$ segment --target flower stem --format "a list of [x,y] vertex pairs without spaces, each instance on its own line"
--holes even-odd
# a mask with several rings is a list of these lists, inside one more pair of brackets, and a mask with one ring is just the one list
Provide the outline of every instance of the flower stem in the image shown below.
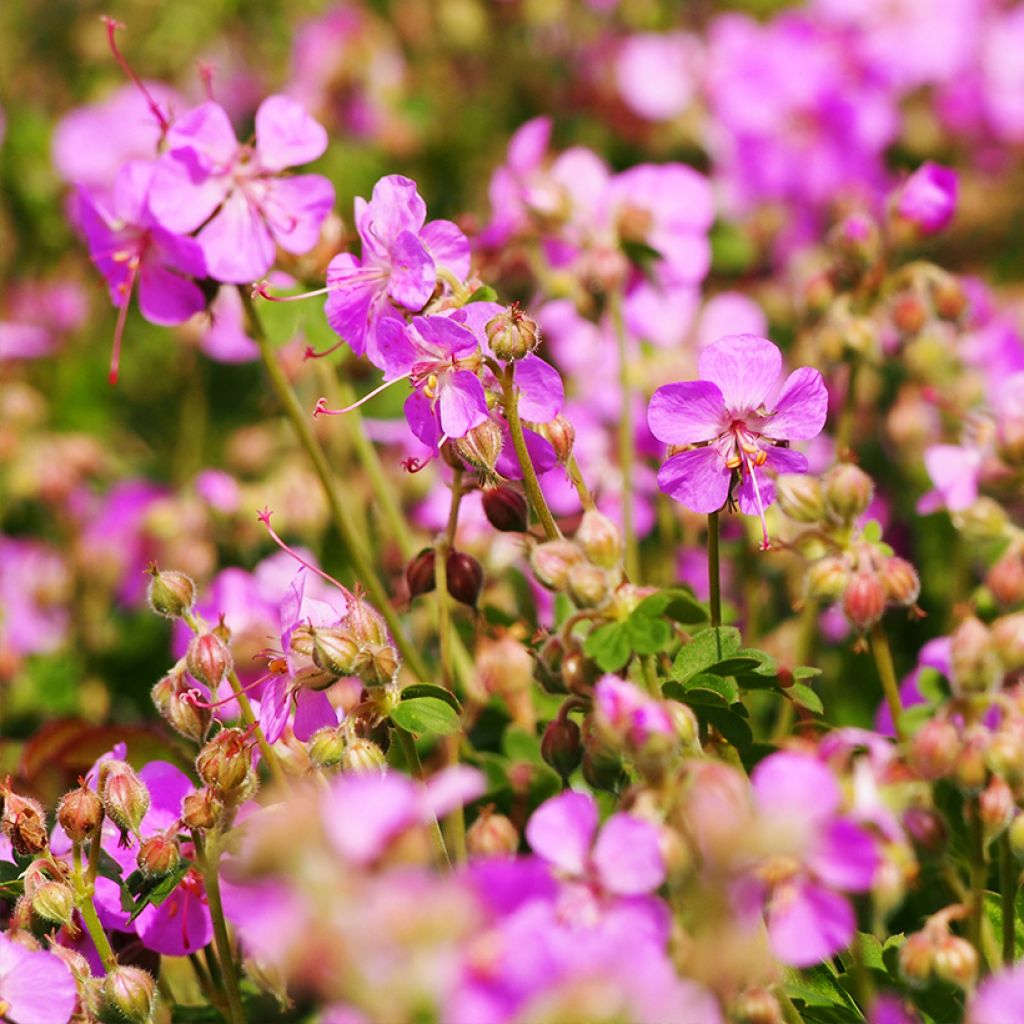
[[233,951],[227,929],[220,892],[218,870],[219,853],[215,847],[212,855],[207,853],[202,835],[196,830],[192,834],[198,865],[203,877],[214,934],[214,940],[227,997],[230,1024],[245,1024],[246,1019],[241,999]]
[[631,581],[637,584],[640,570],[638,545],[634,521],[634,485],[635,431],[632,389],[629,368],[628,340],[622,307],[622,290],[617,288],[610,292],[608,306],[616,338],[619,364],[619,379],[622,401],[621,413],[618,428],[618,454],[622,485],[621,495],[623,528],[625,547],[625,570]]
[[982,920],[984,912],[984,894],[987,871],[985,857],[983,825],[980,814],[980,805],[977,797],[972,797],[967,809],[968,843],[970,886],[968,929],[968,937],[978,953],[980,965],[985,963],[985,951],[982,941]]
[[386,591],[366,553],[367,547],[355,528],[349,511],[331,471],[327,458],[312,429],[309,416],[302,407],[263,328],[248,291],[240,285],[239,290],[248,318],[252,335],[258,346],[273,389],[320,481],[330,508],[334,524],[340,536],[351,564],[373,603],[385,619],[395,642],[408,666],[420,680],[426,681],[429,676],[419,652],[407,639]]
[[836,429],[835,442],[836,455],[841,459],[850,447],[852,441],[858,413],[856,388],[859,364],[859,357],[853,356],[848,363],[848,370],[846,392]]
[[[107,936],[98,917],[94,902],[94,873],[91,880],[88,873],[83,877],[82,868],[81,846],[76,843],[73,848],[75,902],[87,930],[106,971],[112,970],[116,965],[117,961]],[[91,846],[99,850],[101,842],[101,832],[98,828]],[[93,856],[90,850],[90,863]],[[98,853],[96,859],[98,864]]]
[[901,722],[903,709],[899,692],[899,688],[887,635],[883,624],[880,620],[872,628],[870,638],[870,646],[881,681],[884,693],[894,725],[894,729],[898,740],[902,742],[906,739]]
[[593,510],[596,506],[593,495],[585,481],[573,451],[570,455],[565,467],[567,473],[577,492],[584,510],[588,511]]
[[535,468],[529,454],[518,409],[518,398],[515,388],[513,374],[514,365],[510,363],[502,372],[502,404],[512,441],[523,476],[523,483],[529,500],[548,540],[558,539],[561,535],[541,490]]
[[719,537],[719,511],[708,514],[708,525],[707,544],[710,618],[712,627],[721,626],[720,570]]
[[1008,833],[1004,832],[999,841],[1002,918],[1002,959],[1004,966],[1012,966],[1015,956],[1016,934],[1015,930],[1016,918],[1016,896],[1019,883],[1019,872],[1016,868],[1009,840]]
[[[424,772],[412,735],[397,725],[393,725],[393,731],[397,738],[403,754],[409,774],[422,781],[425,777]],[[451,868],[451,863],[440,826],[435,816],[433,820],[433,834],[435,850],[435,860],[440,868]]]

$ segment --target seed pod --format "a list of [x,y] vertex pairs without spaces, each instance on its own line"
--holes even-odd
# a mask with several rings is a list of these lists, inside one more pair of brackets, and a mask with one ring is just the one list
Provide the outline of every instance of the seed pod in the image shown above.
[[554,591],[564,591],[568,583],[569,568],[583,560],[583,552],[574,542],[563,539],[556,539],[536,545],[530,552],[530,564],[535,576],[542,585]]
[[406,567],[405,576],[411,600],[432,591],[436,588],[435,568],[436,554],[433,548],[429,547],[423,549],[409,561]]
[[66,925],[70,923],[75,909],[75,900],[73,891],[67,884],[54,880],[46,880],[35,888],[31,896],[32,911],[44,921]]
[[360,645],[375,644],[385,644],[390,642],[386,624],[381,614],[368,603],[363,596],[357,595],[351,602],[344,623]]
[[101,1010],[107,1018],[131,1024],[150,1024],[155,1009],[156,987],[154,979],[147,971],[134,966],[115,965],[105,976],[100,986]]
[[223,803],[210,788],[202,788],[189,793],[183,798],[181,819],[184,826],[190,830],[206,830],[214,827],[220,819],[224,809]]
[[232,657],[225,641],[214,632],[207,632],[196,636],[190,641],[186,656],[186,666],[190,674],[209,688],[211,692],[215,692],[219,685],[233,665]]
[[536,349],[540,341],[540,332],[537,323],[515,304],[488,320],[485,326],[485,331],[492,353],[500,360],[505,361],[522,359]]
[[480,814],[467,831],[466,839],[469,855],[476,857],[513,857],[518,850],[520,838],[516,827],[507,816],[495,812],[490,808],[485,808]]
[[565,781],[580,764],[583,754],[580,727],[568,717],[558,717],[549,723],[544,732],[541,742],[541,752],[544,759]]
[[22,856],[32,856],[44,850],[48,840],[45,813],[41,805],[34,799],[20,796],[0,786],[0,797],[3,801],[0,817],[0,832],[8,837],[15,852]]
[[816,478],[806,474],[790,473],[780,475],[775,479],[776,498],[781,509],[789,518],[802,523],[817,523],[825,518],[825,504],[823,491],[820,481]]
[[103,818],[103,804],[99,796],[84,783],[77,789],[71,790],[62,797],[57,808],[57,818],[58,822],[72,842],[80,844],[92,839],[99,829]]
[[487,519],[494,528],[503,532],[527,532],[529,522],[527,501],[522,494],[508,486],[497,486],[484,489],[482,493],[482,504]]
[[481,592],[484,578],[482,566],[475,558],[465,553],[452,550],[446,559],[446,576],[448,593],[456,600],[471,607],[475,608]]
[[124,761],[109,760],[102,763],[100,771],[103,782],[101,796],[106,814],[116,823],[123,833],[137,833],[143,818],[150,808],[151,800],[149,790],[135,772],[133,768]]
[[170,618],[179,618],[191,610],[194,603],[196,589],[193,580],[182,572],[160,572],[154,564],[149,571],[150,579],[147,589],[147,600],[152,610],[158,614]]
[[826,601],[836,600],[842,596],[852,578],[852,571],[846,560],[838,556],[827,556],[808,565],[805,584],[808,597]]
[[862,633],[867,632],[882,618],[886,605],[886,595],[884,587],[877,574],[867,571],[859,571],[852,578],[844,591],[842,604],[844,613],[853,627]]
[[201,780],[222,798],[231,798],[246,784],[248,775],[252,767],[252,757],[248,738],[240,728],[229,728],[221,731],[204,746],[196,759],[196,769]]
[[595,565],[608,569],[616,568],[622,561],[624,546],[621,532],[612,519],[595,509],[590,509],[584,513],[574,539],[582,549],[586,558]]
[[916,570],[912,564],[906,560],[898,557],[889,557],[881,564],[880,575],[888,602],[903,607],[914,605],[920,594],[920,581]]
[[199,705],[190,699],[189,686],[185,677],[184,664],[180,663],[155,684],[151,691],[151,697],[156,708],[165,721],[177,732],[196,743],[203,743],[212,722],[212,712],[210,708]]
[[397,651],[392,645],[386,643],[366,646],[362,648],[353,666],[354,674],[358,676],[367,687],[384,686],[392,681],[399,668],[400,663]]
[[359,644],[349,630],[343,627],[318,627],[313,630],[312,660],[316,666],[331,677],[331,683],[336,678],[352,675],[359,655]]
[[504,444],[504,436],[501,428],[495,420],[489,418],[470,430],[461,438],[456,439],[452,442],[457,453],[464,463],[490,476],[495,473],[496,463],[502,452]]
[[181,852],[179,843],[172,831],[166,834],[157,834],[143,841],[140,845],[137,857],[137,866],[144,875],[152,878],[163,877],[175,870],[181,862]]
[[871,502],[874,492],[874,484],[870,477],[856,466],[850,463],[841,463],[829,471],[824,478],[824,495],[827,508],[830,514],[840,522],[849,523],[864,513]]

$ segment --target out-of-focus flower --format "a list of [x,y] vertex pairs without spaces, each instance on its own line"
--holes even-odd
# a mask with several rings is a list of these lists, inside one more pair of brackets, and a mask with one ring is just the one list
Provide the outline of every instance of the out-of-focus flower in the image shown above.
[[615,61],[616,78],[623,100],[636,114],[650,121],[663,121],[672,119],[688,108],[696,97],[701,69],[701,49],[698,39],[686,33],[639,33],[626,38],[621,45]]
[[0,934],[0,1012],[4,1020],[16,1024],[67,1024],[75,1008],[77,997],[77,988],[71,972],[66,964],[54,954],[44,950],[32,950]]
[[992,975],[982,982],[973,998],[969,1001],[966,1019],[969,1024],[1015,1024],[1024,1018],[1024,965],[1016,966]]
[[905,181],[894,196],[894,209],[899,218],[915,227],[923,234],[932,234],[943,230],[952,220],[956,210],[958,185],[957,175],[952,169],[927,161]]

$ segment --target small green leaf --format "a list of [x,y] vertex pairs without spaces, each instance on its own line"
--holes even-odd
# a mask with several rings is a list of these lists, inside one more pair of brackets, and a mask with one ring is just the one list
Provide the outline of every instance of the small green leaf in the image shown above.
[[732,678],[708,673],[702,673],[683,684],[683,689],[686,701],[700,700],[702,695],[713,694],[726,706],[738,702],[740,698],[739,688]]
[[680,649],[673,667],[673,676],[683,682],[702,672],[706,671],[730,658],[740,650],[740,632],[733,627],[712,627],[699,633],[687,644]]
[[462,709],[457,697],[449,690],[439,685],[426,683],[416,683],[406,686],[401,692],[401,700],[404,701],[426,697],[435,698],[443,701],[450,705],[456,714],[460,714]]
[[938,670],[928,667],[924,667],[919,670],[917,681],[917,688],[922,695],[930,704],[941,704],[949,697],[949,690],[942,675]]
[[792,675],[795,680],[800,681],[820,676],[823,672],[820,668],[809,666],[800,666],[792,669]]
[[735,705],[734,707],[726,708],[707,706],[700,706],[700,715],[718,730],[725,738],[731,744],[741,751],[747,750],[753,743],[753,736],[750,726],[745,717],[738,713],[743,705]]
[[630,642],[625,623],[605,623],[592,631],[584,642],[584,652],[595,661],[604,672],[615,672],[622,668],[629,659],[631,652]]
[[794,703],[816,714],[821,714],[825,711],[823,704],[817,693],[808,685],[801,683],[795,683],[784,691]]
[[491,287],[487,285],[480,285],[470,296],[466,301],[467,304],[481,301],[494,302],[498,302],[499,298],[498,293]]
[[882,537],[882,528],[879,521],[873,519],[868,521],[863,525],[862,532],[863,539],[869,543],[878,543]]
[[643,599],[635,609],[632,615],[662,616],[684,624],[696,624],[706,621],[708,617],[707,609],[688,591],[680,588],[673,588],[660,591]]
[[434,697],[418,697],[408,700],[403,700],[391,713],[391,720],[400,727],[414,734],[428,734],[448,735],[458,732],[461,728],[458,714],[453,709],[449,703]]
[[122,910],[131,912],[127,923],[133,922],[148,906],[158,906],[169,897],[190,869],[192,862],[183,858],[174,871],[161,878],[148,878],[140,872],[133,872],[126,882],[127,889],[137,892],[137,899],[128,906],[124,905],[124,894],[122,890]]
[[625,623],[626,633],[631,649],[635,652],[642,655],[654,654],[661,650],[671,639],[671,630],[665,619],[633,614]]

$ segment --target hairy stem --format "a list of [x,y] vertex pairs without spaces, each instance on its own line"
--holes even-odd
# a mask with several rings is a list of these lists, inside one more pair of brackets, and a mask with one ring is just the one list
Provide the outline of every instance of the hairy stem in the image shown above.
[[610,293],[608,306],[616,338],[619,364],[619,379],[622,401],[621,413],[618,428],[618,454],[622,483],[621,499],[623,528],[625,547],[625,569],[631,581],[636,584],[639,580],[639,552],[634,520],[634,487],[635,431],[632,388],[629,367],[628,341],[622,306],[622,296],[620,288]]
[[906,739],[901,722],[903,712],[898,683],[886,631],[881,620],[871,629],[870,646],[881,681],[885,697],[893,720],[895,733],[900,743]]
[[708,562],[709,597],[710,619],[712,627],[717,627],[721,625],[720,568],[719,537],[719,518],[720,512],[716,511],[708,515],[707,550]]
[[[73,847],[74,881],[75,903],[106,972],[111,970],[117,965],[116,957],[100,921],[94,903],[94,873],[91,879],[82,872],[81,846],[76,843]],[[100,829],[92,841],[92,846],[98,850],[101,843]],[[98,864],[98,853],[96,859]]]

